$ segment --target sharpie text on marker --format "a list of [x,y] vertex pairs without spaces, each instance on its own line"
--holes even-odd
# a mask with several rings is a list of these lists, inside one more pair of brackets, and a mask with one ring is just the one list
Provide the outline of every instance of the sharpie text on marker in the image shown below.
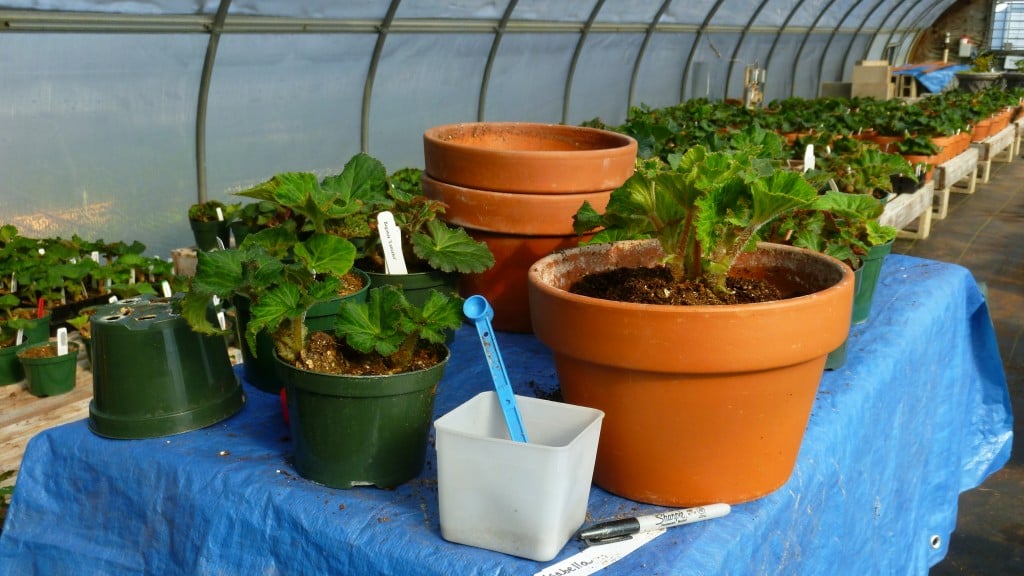
[[720,503],[710,505],[677,510],[655,514],[600,523],[590,528],[580,531],[579,538],[589,545],[608,543],[624,539],[639,533],[723,517],[730,513],[731,508],[728,504]]

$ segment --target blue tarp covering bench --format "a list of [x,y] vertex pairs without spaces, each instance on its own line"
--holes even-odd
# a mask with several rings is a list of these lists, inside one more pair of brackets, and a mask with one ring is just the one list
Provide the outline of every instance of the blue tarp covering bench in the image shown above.
[[[943,557],[956,521],[958,494],[978,485],[1008,460],[1012,438],[1012,418],[1004,373],[985,301],[969,271],[959,266],[893,254],[885,262],[870,320],[852,328],[845,367],[824,375],[794,473],[786,485],[763,499],[735,506],[726,518],[675,528],[602,572],[609,574],[829,574],[924,574]],[[29,442],[0,544],[0,575],[116,574],[413,574],[528,575],[582,550],[574,540],[551,563],[539,563],[443,541],[438,526],[435,450],[430,446],[427,466],[418,478],[392,491],[369,488],[346,491],[322,487],[298,477],[289,461],[290,445],[277,398],[247,386],[248,403],[239,414],[217,425],[181,435],[150,440],[116,441],[93,436],[83,421],[47,430]],[[489,373],[472,325],[458,331],[450,364],[438,391],[435,415],[442,415],[491,385]],[[530,335],[498,333],[515,391],[523,396],[550,393],[558,383],[548,350]],[[589,520],[650,513],[660,509],[622,499],[594,487],[588,511]]]

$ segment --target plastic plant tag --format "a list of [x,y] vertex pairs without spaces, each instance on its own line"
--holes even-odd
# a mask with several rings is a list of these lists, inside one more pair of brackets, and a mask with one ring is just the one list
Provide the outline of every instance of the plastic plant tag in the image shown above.
[[165,298],[170,298],[172,295],[171,287],[168,281],[165,280],[161,282],[162,293]]
[[623,540],[598,546],[591,546],[572,556],[536,572],[533,576],[552,576],[568,574],[575,576],[584,576],[595,573],[609,566],[633,552],[660,535],[665,533],[665,528],[653,531],[640,533]]
[[509,433],[511,439],[518,442],[528,442],[523,423],[496,340],[493,337],[493,330],[490,322],[494,314],[493,310],[486,298],[480,295],[472,295],[464,302],[463,311],[467,318],[473,321],[476,327],[498,396]]
[[401,243],[401,232],[394,219],[393,214],[389,211],[382,211],[377,216],[379,234],[385,261],[385,271],[387,275],[408,274]]
[[91,259],[98,264],[100,263],[100,256],[99,251],[92,251],[90,255]]
[[225,246],[223,240],[218,236],[216,239],[218,249],[223,250],[225,249]]
[[829,179],[829,185],[831,190],[835,192],[839,192],[838,186],[837,185],[834,179]]
[[45,299],[41,297],[37,301],[37,308],[36,312],[37,314],[36,319],[42,319],[45,314]]
[[41,256],[46,254],[46,252],[44,248],[38,248],[38,254]]
[[108,302],[112,304],[118,302],[118,298],[116,295],[112,295],[108,300]]
[[131,268],[130,271],[129,281],[129,285],[134,285],[136,282],[136,272],[135,268]]
[[813,144],[808,144],[805,149],[804,156],[804,161],[803,172],[807,173],[805,172],[815,169],[815,165],[814,148]]
[[211,297],[211,301],[214,307],[219,306],[220,302],[221,302],[220,298],[216,295],[212,295]]
[[61,293],[60,298],[62,306],[67,304],[65,287],[64,289],[63,285],[61,288]]
[[56,338],[57,350],[57,356],[65,356],[68,352],[68,339],[67,330],[64,326],[57,330]]
[[217,220],[220,221],[224,221],[224,217],[223,213],[222,208],[218,207],[215,208],[216,212]]
[[23,329],[18,329],[16,336],[15,344],[20,346],[23,342],[24,337],[24,333]]
[[223,310],[219,310],[217,313],[217,319],[221,330],[226,330],[227,325],[226,322],[225,314]]
[[12,273],[11,276],[10,286],[10,290],[13,294],[13,292],[17,292],[18,287],[18,283],[14,273]]

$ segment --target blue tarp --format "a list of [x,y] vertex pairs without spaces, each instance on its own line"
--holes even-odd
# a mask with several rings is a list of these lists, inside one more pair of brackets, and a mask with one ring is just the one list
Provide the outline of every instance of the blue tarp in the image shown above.
[[[851,328],[846,366],[824,374],[794,473],[786,485],[760,500],[735,506],[726,518],[674,529],[601,573],[615,574],[830,574],[924,574],[943,557],[956,521],[958,494],[979,484],[1008,460],[1012,437],[1012,419],[1006,382],[986,304],[970,272],[959,266],[892,254],[886,259],[869,322]],[[368,488],[345,491],[322,487],[298,477],[289,461],[291,447],[277,398],[247,386],[248,403],[239,414],[215,426],[181,435],[150,440],[118,441],[96,437],[82,421],[41,432],[28,446],[0,546],[0,575],[116,574],[403,574],[526,575],[582,550],[574,540],[551,563],[538,563],[442,540],[438,521],[435,452],[430,446],[426,468],[418,478],[392,491]],[[459,330],[448,370],[437,392],[436,415],[443,414],[490,386],[490,376],[472,326]],[[515,392],[528,396],[552,391],[558,383],[548,350],[530,335],[498,334]],[[615,497],[596,487],[591,492],[588,520],[649,513],[660,509]]]
[[893,73],[899,75],[909,75],[914,77],[928,92],[935,93],[942,92],[950,83],[954,79],[957,72],[968,70],[971,66],[958,64],[940,67],[933,65],[923,65],[912,67],[903,67]]

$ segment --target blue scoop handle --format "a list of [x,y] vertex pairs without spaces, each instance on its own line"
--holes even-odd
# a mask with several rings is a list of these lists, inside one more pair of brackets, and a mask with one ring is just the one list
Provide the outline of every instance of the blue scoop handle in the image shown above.
[[523,424],[497,342],[493,339],[493,330],[491,324],[494,312],[486,298],[480,295],[472,295],[464,302],[463,311],[466,317],[474,322],[476,327],[491,374],[510,436],[513,441],[528,442]]

